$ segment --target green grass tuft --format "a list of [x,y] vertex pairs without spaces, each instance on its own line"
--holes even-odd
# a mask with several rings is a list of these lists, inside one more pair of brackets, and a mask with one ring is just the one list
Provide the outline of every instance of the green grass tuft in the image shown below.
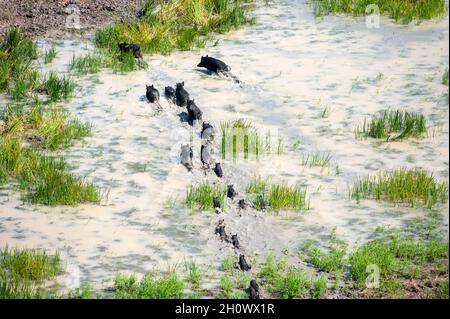
[[49,48],[51,49],[45,51],[44,54],[44,63],[47,64],[51,63],[56,58],[57,54],[56,49],[53,47]]
[[258,275],[262,280],[263,286],[280,298],[287,299],[297,297],[322,298],[326,294],[327,290],[327,281],[325,277],[313,277],[296,267],[287,265],[287,262],[284,258],[276,262],[273,256],[269,255],[266,260],[265,264],[263,264]]
[[64,77],[59,77],[55,72],[50,72],[44,79],[40,89],[43,92],[48,96],[49,100],[53,102],[61,100],[65,100],[72,97],[75,87],[75,83],[70,80],[72,79]]
[[366,15],[366,7],[371,4],[377,5],[380,9],[380,13],[393,19],[398,23],[408,23],[414,20],[428,20],[437,17],[443,16],[448,10],[445,0],[429,0],[425,1],[409,0],[308,0],[313,5],[315,14],[317,16],[321,16],[329,14],[340,14],[338,13],[348,14],[356,16],[362,16]]
[[363,125],[356,128],[355,133],[356,137],[370,137],[378,139],[384,139],[392,141],[398,140],[409,137],[414,137],[418,138],[423,137],[427,130],[426,125],[426,119],[422,114],[402,111],[394,111],[384,111],[372,117],[372,118],[368,123],[365,118]]
[[244,4],[253,1],[247,0],[196,0],[160,1],[148,0],[144,6],[143,15],[140,19],[121,22],[98,30],[95,39],[97,47],[109,49],[113,51],[117,50],[117,42],[134,43],[140,45],[143,53],[156,54],[169,54],[174,50],[190,50],[197,47],[203,47],[209,34],[213,32],[224,33],[243,25],[253,23],[255,20],[246,16],[247,8]]
[[442,76],[442,78],[441,83],[446,86],[449,86],[449,69],[447,68],[444,72]]
[[301,210],[305,210],[309,209],[309,200],[306,195],[307,187],[299,186],[291,186],[285,183],[271,183],[259,177],[256,178],[252,179],[247,188],[247,192],[252,195],[255,207],[259,210],[261,209],[261,198],[263,199],[270,210],[278,212],[283,209]]
[[430,272],[426,269],[426,265],[430,263],[435,263],[442,259],[448,259],[448,242],[429,241],[406,239],[396,237],[392,239],[381,238],[371,241],[360,247],[356,251],[350,255],[349,261],[351,265],[350,272],[352,279],[359,285],[364,284],[368,275],[367,268],[370,264],[378,266],[380,277],[380,285],[389,284],[392,280],[400,277],[405,278],[419,278],[428,276]]
[[148,68],[148,64],[144,62],[140,63],[136,59],[132,53],[120,53],[117,48],[116,50],[111,49],[111,51],[103,50],[98,50],[83,56],[73,56],[69,68],[77,74],[80,75],[96,73],[105,68],[111,68],[114,72],[123,74],[124,73],[136,70],[140,68],[146,69]]
[[223,159],[236,159],[243,156],[244,159],[257,159],[262,156],[274,154],[281,155],[283,152],[283,141],[280,137],[275,144],[273,141],[269,130],[265,134],[261,133],[251,121],[243,119],[238,119],[238,120],[223,122],[220,124],[221,136],[221,155]]
[[57,251],[53,256],[49,256],[45,251],[24,249],[10,249],[7,247],[0,250],[0,299],[13,299],[36,298],[41,298],[45,295],[41,290],[41,286],[43,282],[54,278],[61,272],[61,267],[59,254]]
[[365,177],[356,182],[350,190],[350,196],[359,202],[362,199],[372,199],[388,201],[396,204],[409,205],[410,207],[423,206],[430,208],[439,203],[446,203],[448,199],[448,185],[444,182],[438,182],[433,176],[425,170],[416,168],[412,169],[401,168],[388,172],[381,172],[375,175]]
[[187,207],[193,210],[208,211],[214,211],[214,207],[213,203],[214,197],[218,197],[222,210],[225,206],[226,187],[221,185],[212,185],[205,182],[198,185],[192,185],[188,188],[185,202]]
[[43,204],[51,206],[60,205],[74,205],[87,202],[95,203],[99,203],[100,199],[100,195],[97,189],[90,183],[82,181],[78,179],[67,171],[67,166],[63,158],[59,159],[47,157],[34,150],[24,148],[19,140],[12,138],[0,139],[0,166],[9,178],[19,181],[19,188],[26,191],[25,199],[33,203]]
[[152,274],[146,274],[139,282],[134,274],[129,276],[120,274],[116,276],[114,285],[115,293],[115,298],[124,299],[180,299],[184,297],[184,282],[176,274],[172,273],[161,277],[157,277]]
[[327,153],[313,152],[312,153],[302,154],[301,164],[302,166],[317,167],[329,167],[332,158],[331,154]]
[[[59,76],[55,73],[51,72],[42,78],[32,62],[37,58],[36,46],[33,41],[25,37],[18,30],[12,29],[0,44],[0,92],[7,92],[14,102],[0,109],[0,184],[11,182],[13,187],[23,191],[25,200],[35,203],[53,206],[58,205],[74,205],[87,202],[94,203],[99,203],[100,195],[97,189],[90,183],[85,182],[69,173],[67,165],[62,158],[55,158],[41,150],[52,151],[68,147],[75,141],[88,135],[91,129],[89,124],[85,124],[76,119],[71,119],[68,114],[61,108],[54,107],[53,103],[70,98],[73,94],[76,85],[68,78]],[[49,50],[43,58],[47,61],[55,53]],[[41,99],[40,94],[46,95],[46,100]]]
[[0,250],[0,267],[3,271],[7,271],[9,275],[19,277],[26,280],[40,281],[53,278],[58,274],[60,267],[60,258],[59,253],[56,252],[54,256],[49,256],[45,251],[33,250],[10,249],[7,247]]

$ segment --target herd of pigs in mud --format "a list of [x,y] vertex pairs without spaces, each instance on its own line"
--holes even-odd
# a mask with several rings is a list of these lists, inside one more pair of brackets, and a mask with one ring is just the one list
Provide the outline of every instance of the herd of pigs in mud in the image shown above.
[[[190,95],[184,87],[184,82],[176,83],[176,87],[169,86],[165,87],[164,92],[165,98],[169,101],[182,108],[186,107],[188,116],[185,120],[193,127],[197,127],[201,124],[202,129],[200,134],[202,142],[200,157],[205,173],[212,168],[217,177],[222,178],[224,174],[220,162],[216,162],[211,154],[210,147],[215,135],[216,129],[209,123],[202,120],[203,113]],[[220,219],[215,228],[215,234],[223,241],[231,244],[239,255],[239,259],[238,266],[241,271],[249,271],[251,267],[246,260],[237,234],[231,235],[225,230],[225,224],[224,219]],[[221,60],[207,56],[201,58],[200,62],[197,66],[202,68],[206,68],[209,72],[228,77],[238,84],[239,80],[231,73],[231,67]],[[191,145],[181,145],[180,162],[189,171],[194,169],[192,160],[194,156]],[[159,90],[152,85],[146,85],[146,97],[149,102],[155,105],[159,111],[161,107],[159,103],[160,97]],[[143,58],[138,44],[118,43],[119,49],[123,52],[132,52],[136,59],[141,62]],[[260,299],[259,287],[255,279],[251,279],[248,290],[250,299]],[[238,195],[232,184],[227,186],[227,197],[233,200]],[[213,201],[214,208],[217,214],[220,214],[222,209],[219,198],[215,197]],[[243,210],[247,207],[244,199],[238,199],[239,210]],[[259,197],[261,210],[265,208],[264,198]]]

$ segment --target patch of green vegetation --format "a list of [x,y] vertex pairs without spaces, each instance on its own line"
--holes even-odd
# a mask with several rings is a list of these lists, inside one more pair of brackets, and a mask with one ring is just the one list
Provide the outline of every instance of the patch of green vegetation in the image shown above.
[[285,183],[271,183],[268,181],[264,180],[260,177],[255,177],[250,183],[247,188],[247,192],[253,196],[253,202],[256,209],[261,210],[261,199],[268,205],[270,209],[277,212],[283,209],[304,210],[309,209],[309,200],[306,194],[306,187],[296,186],[291,186]]
[[[50,102],[58,101],[62,99],[66,99],[72,95],[75,85],[70,79],[63,77],[61,78],[52,72],[43,79],[32,63],[38,56],[36,45],[32,40],[24,36],[21,32],[16,29],[11,29],[0,44],[0,92],[6,91],[12,99],[17,101],[30,98],[39,93],[43,93],[48,94],[48,98]],[[49,59],[46,55],[45,59]]]
[[125,21],[97,30],[95,40],[97,47],[116,51],[119,42],[139,44],[143,53],[156,54],[169,54],[174,50],[190,50],[197,47],[203,47],[207,38],[213,32],[224,33],[255,21],[247,16],[247,8],[244,4],[252,1],[246,0],[196,0],[160,1],[150,0],[145,3],[142,16],[137,20]]
[[447,68],[444,72],[442,76],[442,78],[441,83],[446,86],[449,86],[449,69]]
[[438,299],[449,299],[449,283],[448,278],[447,280],[442,282],[437,289],[434,297]]
[[21,82],[19,86],[26,86],[21,90],[27,91],[32,89],[36,83],[31,80],[35,78],[35,74],[31,75],[31,62],[37,58],[37,48],[34,42],[26,37],[16,29],[11,29],[6,35],[2,43],[0,43],[0,93],[6,90],[11,91],[10,87],[14,87],[16,82]]
[[324,107],[324,108],[321,113],[320,116],[322,118],[328,118],[330,115],[331,111],[329,107]]
[[381,172],[375,175],[365,177],[356,182],[350,190],[350,197],[355,199],[359,202],[362,199],[369,199],[382,200],[398,204],[409,205],[410,207],[425,206],[430,208],[439,203],[446,203],[448,199],[448,185],[444,182],[438,182],[430,173],[425,170],[416,168],[412,169],[400,168],[389,172]]
[[246,299],[249,297],[248,296],[244,291],[240,290],[236,290],[234,286],[233,279],[228,275],[222,275],[220,279],[220,291],[219,298],[224,299]]
[[206,182],[197,185],[193,185],[189,186],[187,191],[186,198],[185,202],[187,207],[193,210],[206,211],[214,211],[214,199],[216,196],[219,200],[222,209],[224,209],[225,205],[226,187],[222,185],[213,185]]
[[51,72],[46,75],[44,79],[40,88],[41,92],[45,92],[51,102],[69,99],[68,98],[72,97],[75,87],[75,83],[68,78],[64,77],[59,77],[55,72]]
[[48,256],[45,251],[22,249],[10,249],[7,247],[0,250],[0,299],[9,299],[40,298],[46,295],[42,288],[44,281],[55,278],[61,270],[60,258],[57,251],[53,256]]
[[319,271],[323,271],[332,274],[335,280],[335,287],[339,284],[345,271],[347,260],[346,261],[347,253],[347,247],[346,243],[336,238],[335,229],[333,229],[330,236],[330,240],[324,249],[319,248],[314,241],[308,241],[303,245],[302,250],[306,258],[305,260],[313,266]]
[[[360,286],[364,284],[368,275],[368,266],[375,265],[379,271],[381,288],[390,289],[393,282],[398,282],[398,279],[407,278],[422,278],[427,277],[430,273],[430,264],[435,264],[443,259],[448,261],[448,242],[411,240],[398,237],[392,238],[380,238],[371,241],[358,248],[355,252],[350,255],[349,260],[351,265],[350,272],[352,279]],[[387,287],[383,287],[386,283]]]
[[0,138],[0,166],[9,178],[13,179],[18,181],[19,188],[26,191],[25,199],[33,203],[37,203],[51,206],[60,205],[74,205],[85,202],[99,203],[100,199],[100,195],[97,189],[91,184],[80,180],[71,174],[67,172],[67,165],[62,158],[58,159],[44,156],[40,152],[30,149],[24,148],[21,142],[17,138]]
[[202,272],[201,270],[195,261],[190,261],[192,262],[187,262],[185,266],[188,272],[187,280],[191,285],[194,290],[200,289],[202,277]]
[[109,51],[101,49],[82,56],[73,56],[69,68],[77,74],[80,75],[96,73],[103,69],[110,68],[117,73],[124,73],[137,70],[141,68],[146,69],[148,68],[148,64],[144,62],[139,62],[132,53],[121,53],[118,49]]
[[[14,102],[0,109],[0,183],[13,182],[13,186],[25,192],[24,199],[34,203],[49,205],[73,205],[86,202],[99,203],[100,199],[99,191],[91,184],[83,181],[68,173],[68,167],[63,158],[54,158],[46,151],[53,151],[70,146],[74,140],[78,140],[90,134],[90,126],[70,117],[62,108],[53,106],[54,102],[65,100],[73,95],[75,85],[67,76],[59,77],[56,73],[51,72],[42,78],[32,62],[38,57],[35,43],[24,36],[17,29],[11,29],[0,44],[0,92],[7,92]],[[42,93],[46,96],[45,100],[41,99]]]
[[313,153],[303,154],[302,153],[301,165],[303,166],[316,167],[329,167],[332,157],[330,153],[311,152]]
[[286,260],[282,259],[276,262],[273,256],[269,255],[266,260],[265,264],[262,265],[260,272],[258,276],[262,279],[263,286],[278,297],[280,298],[287,299],[296,297],[311,298],[321,298],[326,294],[327,288],[327,282],[325,277],[312,277],[305,272],[296,267],[288,266]]
[[234,256],[228,255],[224,260],[222,264],[222,270],[229,273],[233,273],[235,269],[235,265],[236,265],[238,261],[237,256]]
[[261,133],[251,121],[243,119],[238,119],[238,120],[223,122],[220,124],[221,136],[221,155],[223,159],[230,159],[237,160],[241,155],[245,159],[257,159],[262,156],[274,154],[282,155],[283,151],[283,141],[280,137],[274,144],[269,130],[265,134]]
[[94,295],[93,289],[89,286],[82,286],[84,287],[73,289],[75,290],[70,290],[67,294],[67,298],[70,299],[93,299],[97,296]]
[[180,299],[184,297],[184,282],[174,273],[165,274],[167,275],[160,277],[150,274],[146,274],[139,282],[136,275],[130,275],[118,274],[115,279],[114,285],[115,293],[115,298],[122,299]]
[[323,252],[317,247],[313,248],[309,253],[309,262],[317,268],[322,271],[331,272],[341,272],[343,269],[344,263],[343,263],[346,251],[344,248],[334,246],[327,252]]
[[44,54],[44,63],[47,64],[51,63],[55,58],[56,58],[57,54],[55,47],[51,47],[50,49],[45,51]]
[[378,6],[380,13],[393,19],[398,23],[409,23],[414,20],[426,20],[443,16],[447,11],[447,6],[445,0],[429,0],[425,1],[407,0],[308,0],[314,6],[314,12],[316,16],[321,16],[329,14],[348,14],[356,16],[363,16],[367,14],[366,10],[369,5],[374,5]]
[[41,138],[41,142],[36,145],[53,151],[71,146],[74,140],[80,140],[85,137],[90,135],[91,130],[91,126],[76,119],[70,119],[69,114],[62,110],[43,106],[39,103],[30,107],[20,104],[13,104],[7,105],[5,110],[0,114],[0,118],[3,122],[3,136],[20,136],[24,138],[36,135]]
[[397,111],[389,110],[387,111],[383,111],[378,114],[373,116],[368,123],[365,118],[363,124],[355,129],[355,134],[357,138],[366,137],[370,137],[378,139],[384,139],[388,141],[400,140],[409,137],[422,138],[427,131],[425,118],[423,114],[396,110]]

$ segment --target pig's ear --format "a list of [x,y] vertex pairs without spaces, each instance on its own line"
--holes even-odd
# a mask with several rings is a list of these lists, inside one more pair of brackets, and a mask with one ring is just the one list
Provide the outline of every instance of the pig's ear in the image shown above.
[[208,54],[205,56],[208,57]]
[[146,85],[147,90],[148,89],[148,85]]
[[181,83],[183,87],[185,85],[184,81]]

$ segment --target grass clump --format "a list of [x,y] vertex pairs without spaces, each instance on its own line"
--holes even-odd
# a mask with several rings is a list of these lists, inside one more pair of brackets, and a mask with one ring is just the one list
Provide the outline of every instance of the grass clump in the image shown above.
[[301,210],[305,210],[309,209],[309,200],[306,195],[307,187],[297,186],[292,186],[285,183],[271,183],[256,176],[250,183],[247,188],[247,192],[252,195],[255,208],[259,210],[263,208],[261,203],[264,202],[270,210],[278,212],[283,209]]
[[[6,35],[2,43],[0,43],[0,92],[8,91],[9,92],[19,91],[24,94],[33,89],[36,83],[36,73],[31,66],[33,60],[37,59],[38,55],[36,45],[31,39],[27,38],[17,29],[11,29]],[[19,95],[14,95],[13,97],[19,97]]]
[[187,281],[190,283],[193,289],[199,289],[201,285],[202,276],[202,272],[196,262],[192,261],[185,264],[186,268],[188,271]]
[[371,199],[388,201],[396,204],[409,205],[410,207],[425,206],[430,208],[439,203],[446,203],[448,199],[448,185],[444,182],[438,182],[430,173],[425,170],[417,168],[410,169],[400,168],[389,172],[381,172],[375,175],[365,177],[356,182],[350,190],[350,197],[356,199],[358,203],[362,199]]
[[251,121],[243,119],[238,119],[238,120],[223,122],[220,124],[221,138],[221,155],[223,159],[231,159],[235,160],[239,157],[243,156],[244,159],[257,159],[261,156],[274,154],[281,155],[283,152],[283,141],[280,137],[274,144],[269,130],[264,134],[260,133]]
[[22,279],[40,281],[53,278],[58,274],[60,267],[60,257],[57,251],[53,257],[49,256],[45,251],[31,250],[10,249],[7,247],[0,250],[0,263],[2,270],[7,271],[10,275],[19,277]]
[[248,294],[244,291],[235,289],[235,286],[232,278],[228,275],[222,275],[220,279],[220,289],[219,298],[224,299],[246,299],[248,298]]
[[135,275],[129,275],[118,274],[115,279],[114,285],[115,293],[115,298],[122,299],[180,299],[184,297],[184,283],[174,272],[161,277],[157,277],[152,274],[146,274],[139,282]]
[[447,6],[445,0],[429,0],[425,1],[407,0],[309,0],[314,8],[315,16],[321,16],[329,14],[348,14],[356,16],[363,16],[367,14],[366,11],[367,6],[373,4],[378,6],[380,13],[393,19],[398,23],[409,23],[414,20],[428,20],[437,17],[443,16],[447,11]]
[[140,68],[148,69],[148,64],[144,62],[139,62],[132,53],[122,53],[117,49],[111,49],[110,51],[106,50],[98,50],[83,56],[73,56],[69,68],[72,71],[79,75],[91,74],[96,73],[105,68],[110,68],[117,73],[124,73],[137,70]]
[[60,258],[57,251],[53,256],[49,256],[45,251],[24,249],[10,249],[7,247],[0,250],[0,299],[9,299],[40,298],[45,296],[41,285],[44,281],[53,279],[60,273],[61,269]]
[[279,298],[288,299],[296,297],[311,298],[321,298],[327,293],[327,280],[323,277],[312,277],[305,272],[295,267],[287,265],[286,259],[282,259],[276,262],[273,256],[269,255],[266,260],[265,264],[262,265],[261,270],[258,275],[262,280],[263,286]]
[[[14,101],[0,111],[0,183],[12,182],[14,188],[24,191],[24,199],[32,203],[48,205],[73,205],[86,202],[99,203],[100,195],[97,189],[91,184],[83,181],[68,172],[68,167],[63,158],[53,158],[48,152],[42,153],[42,149],[53,151],[70,146],[74,140],[80,139],[90,134],[90,126],[70,117],[60,108],[54,107],[52,103],[70,98],[73,94],[76,85],[66,76],[60,77],[55,73],[51,72],[42,78],[32,63],[38,57],[35,43],[24,36],[17,29],[12,29],[0,44],[0,92],[7,92]],[[40,94],[47,95],[46,100],[41,99]],[[44,59],[54,54],[48,53]]]
[[34,145],[40,147],[51,150],[56,150],[66,148],[73,144],[73,140],[80,140],[85,137],[90,135],[91,127],[89,124],[80,122],[77,118],[70,118],[68,113],[62,110],[49,107],[44,107],[39,102],[34,105],[27,107],[21,104],[13,104],[7,105],[4,111],[0,114],[0,118],[3,122],[3,136],[18,136],[25,138],[36,135],[41,138],[40,142]]
[[[0,92],[6,92],[10,95],[12,99],[17,101],[33,97],[37,93],[43,93],[48,94],[49,102],[58,101],[62,99],[66,99],[72,95],[75,85],[71,80],[64,77],[60,78],[53,72],[43,79],[32,62],[38,57],[36,44],[30,39],[26,37],[17,29],[11,29],[6,35],[2,43],[0,43]],[[54,54],[50,51],[44,56],[44,60],[48,60]]]
[[364,284],[368,275],[368,266],[374,265],[378,268],[380,277],[380,287],[388,289],[391,283],[406,278],[426,278],[434,270],[430,265],[436,264],[443,259],[448,261],[448,242],[440,242],[433,240],[430,241],[407,239],[396,237],[391,239],[382,238],[373,240],[358,248],[355,252],[350,255],[349,260],[351,265],[350,274],[353,280],[360,286]]
[[180,0],[160,1],[150,0],[145,3],[142,15],[138,20],[130,20],[119,23],[97,30],[95,40],[97,47],[116,51],[118,42],[134,43],[140,45],[143,53],[156,54],[168,54],[175,50],[190,50],[197,47],[203,47],[208,35],[213,32],[224,33],[246,24],[252,23],[253,19],[247,17],[247,7],[242,4],[252,1],[246,0]]
[[331,154],[327,153],[313,152],[306,154],[302,154],[301,164],[302,166],[317,167],[329,167],[332,158]]
[[60,205],[73,205],[86,202],[99,203],[100,199],[100,195],[97,189],[91,184],[80,180],[71,174],[67,172],[67,165],[62,158],[58,159],[44,156],[35,150],[24,148],[19,140],[12,138],[0,139],[0,166],[8,178],[18,181],[18,187],[26,192],[25,199],[33,203],[43,204],[51,206]]
[[418,138],[423,137],[427,130],[426,125],[426,120],[423,114],[397,110],[395,111],[390,110],[388,111],[384,111],[372,117],[372,118],[368,123],[365,118],[363,125],[356,128],[355,133],[356,137],[370,137],[378,139],[383,139],[393,141],[409,137],[414,137]]
[[322,271],[331,272],[341,272],[343,269],[344,259],[346,252],[345,248],[333,246],[326,252],[321,251],[318,247],[314,247],[309,253],[309,261],[313,266]]
[[55,72],[50,72],[44,79],[40,91],[45,92],[51,102],[59,101],[68,99],[68,98],[72,97],[75,87],[75,83],[68,78],[64,77],[59,77]]
[[185,203],[186,203],[186,206],[193,210],[206,211],[214,211],[214,198],[217,197],[223,210],[225,207],[225,202],[226,190],[225,186],[221,185],[212,185],[206,182],[197,185],[193,185],[189,186],[187,191]]
[[441,83],[446,86],[449,86],[449,69],[447,68],[444,72],[442,76],[442,78]]
[[53,47],[49,48],[51,49],[45,51],[44,54],[44,63],[47,64],[51,63],[56,58],[57,54],[56,49]]

